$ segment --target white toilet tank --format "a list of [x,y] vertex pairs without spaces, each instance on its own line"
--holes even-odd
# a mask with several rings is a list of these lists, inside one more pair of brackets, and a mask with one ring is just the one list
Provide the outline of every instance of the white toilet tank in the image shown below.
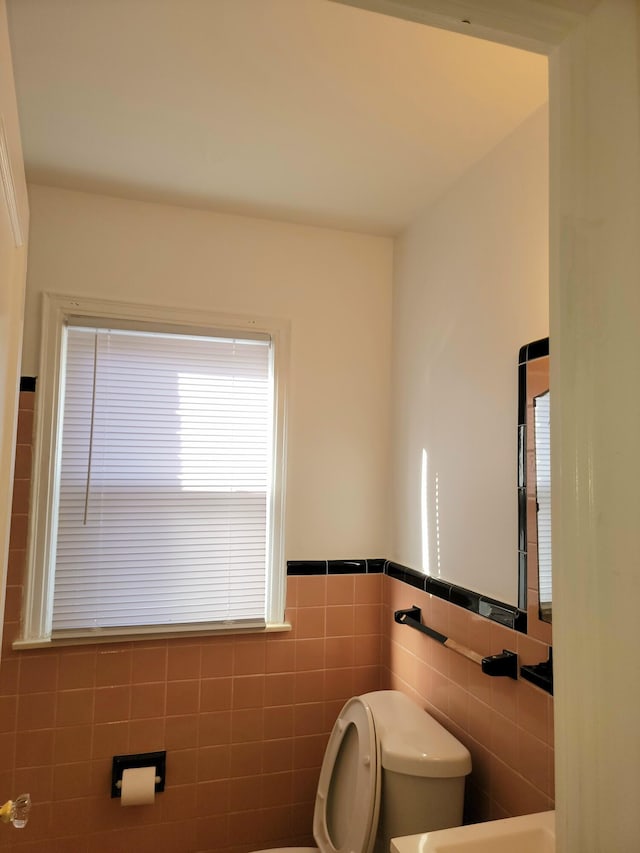
[[381,853],[389,853],[391,838],[456,826],[462,824],[465,778],[471,771],[471,757],[466,747],[447,731],[433,718],[400,692],[389,690],[364,694],[360,698],[371,710],[381,750],[382,772],[380,814],[375,850]]

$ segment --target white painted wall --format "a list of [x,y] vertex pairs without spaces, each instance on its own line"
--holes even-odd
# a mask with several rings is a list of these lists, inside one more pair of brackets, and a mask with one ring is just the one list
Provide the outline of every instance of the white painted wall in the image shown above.
[[[7,144],[6,151],[10,171],[0,181],[0,452],[0,612],[4,614],[4,601],[11,512],[19,377],[19,356],[22,338],[28,223],[27,195],[15,97],[5,2],[0,0],[0,118]],[[0,641],[2,634],[2,625],[0,621]],[[13,221],[10,212],[12,207]]]
[[[546,107],[539,110],[489,154],[405,232],[396,245],[393,336],[393,399],[394,559],[430,574],[516,605],[517,601],[517,518],[516,485],[517,360],[519,346],[548,334],[548,125]],[[428,558],[425,552],[425,525],[428,532]]]
[[286,551],[288,559],[384,557],[388,550],[388,431],[391,292],[393,245],[391,239],[112,198],[30,185],[32,221],[22,374],[38,374],[40,292],[48,291],[214,311],[290,318],[292,327],[288,444]]

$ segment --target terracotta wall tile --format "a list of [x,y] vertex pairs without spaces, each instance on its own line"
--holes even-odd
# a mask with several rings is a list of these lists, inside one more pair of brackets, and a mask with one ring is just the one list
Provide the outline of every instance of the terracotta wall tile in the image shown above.
[[[486,677],[479,667],[416,631],[388,623],[388,652],[384,665],[387,673],[383,681],[418,698],[431,714],[465,743],[472,753],[473,771],[468,783],[465,811],[471,820],[484,820],[553,808],[553,698],[527,681]],[[412,595],[402,588],[405,584],[384,577],[385,608],[390,618],[394,608],[405,607],[409,598],[423,609],[423,622],[466,645],[482,655],[497,653],[507,648],[518,652],[526,662],[539,662],[547,658],[548,648],[545,644],[434,598],[425,607],[425,594]]]
[[[467,814],[480,819],[553,804],[553,699],[526,682],[500,684],[419,633],[393,622],[393,611],[416,604],[422,608],[424,621],[483,653],[511,646],[524,658],[544,657],[545,644],[520,636],[380,574],[295,577],[288,581],[287,605],[293,631],[283,634],[156,640],[16,653],[10,647],[19,619],[26,548],[27,502],[31,461],[31,415],[21,415],[13,528],[0,682],[0,745],[6,766],[0,775],[13,790],[30,790],[40,815],[23,849],[36,853],[112,853],[117,849],[162,850],[166,853],[243,853],[272,846],[309,845],[316,784],[328,735],[344,702],[355,693],[394,686],[405,691],[455,733],[470,749],[475,767],[468,785]],[[123,810],[109,795],[113,754],[167,749],[167,789],[152,808]],[[34,394],[21,394],[21,408],[32,413]]]

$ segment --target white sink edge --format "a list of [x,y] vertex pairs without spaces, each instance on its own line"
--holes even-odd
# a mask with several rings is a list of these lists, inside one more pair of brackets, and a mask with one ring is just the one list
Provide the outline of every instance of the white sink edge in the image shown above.
[[[435,853],[444,852],[450,845],[461,852],[467,843],[474,853],[482,853],[483,848],[482,841],[487,841],[486,851],[490,851],[491,841],[505,840],[512,836],[522,838],[523,834],[543,831],[547,839],[555,839],[555,810],[533,814],[469,825],[392,839],[391,846],[392,853]],[[547,843],[543,849],[543,853],[550,848]]]

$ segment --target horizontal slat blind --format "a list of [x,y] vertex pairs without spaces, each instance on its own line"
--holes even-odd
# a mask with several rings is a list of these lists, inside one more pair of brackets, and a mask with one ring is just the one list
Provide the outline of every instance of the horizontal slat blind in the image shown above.
[[539,577],[539,600],[542,605],[552,603],[551,522],[551,479],[550,456],[550,393],[548,391],[534,398],[535,447],[536,457],[536,494],[538,506],[537,519],[538,567]]
[[268,341],[70,327],[66,331],[66,361],[55,567],[53,630],[230,621],[264,624],[268,550],[268,513],[271,472],[272,388],[270,347]]

